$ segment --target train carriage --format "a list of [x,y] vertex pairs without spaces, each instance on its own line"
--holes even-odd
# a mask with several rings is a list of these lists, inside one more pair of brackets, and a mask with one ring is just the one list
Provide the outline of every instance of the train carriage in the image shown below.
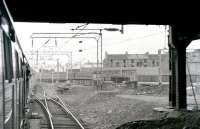
[[30,67],[26,58],[22,50],[18,40],[14,29],[12,20],[7,8],[4,0],[0,1],[0,129],[21,129],[25,128],[25,125],[27,125],[26,120],[26,116],[28,104],[29,86],[30,71]]

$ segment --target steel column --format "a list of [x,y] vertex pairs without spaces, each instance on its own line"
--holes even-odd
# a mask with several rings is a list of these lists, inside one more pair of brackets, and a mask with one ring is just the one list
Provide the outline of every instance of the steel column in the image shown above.
[[186,109],[187,107],[187,103],[186,84],[187,86],[186,81],[186,49],[182,47],[177,47],[177,58],[175,64],[176,62],[176,108],[179,109]]
[[191,40],[190,35],[189,33],[182,31],[184,30],[178,30],[181,28],[177,28],[173,26],[174,27],[170,27],[169,43],[170,49],[170,67],[171,73],[169,91],[169,97],[170,105],[175,108],[179,110],[182,109],[187,109],[187,100],[186,85],[187,87],[186,78],[186,47],[190,44]]
[[175,46],[174,47],[172,40],[173,42],[172,37],[172,30],[170,26],[169,31],[168,41],[169,53],[169,69],[170,73],[169,80],[169,106],[173,107],[174,109],[176,106],[176,72],[175,61],[177,56]]

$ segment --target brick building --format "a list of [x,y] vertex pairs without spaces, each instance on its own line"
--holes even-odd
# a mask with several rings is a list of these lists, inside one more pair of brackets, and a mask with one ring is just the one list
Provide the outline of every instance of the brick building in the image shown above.
[[[104,65],[104,69],[115,69],[115,74],[118,69],[118,76],[124,77],[128,77],[130,81],[150,82],[157,82],[161,81],[168,82],[169,70],[168,59],[168,55],[167,53],[157,54],[149,54],[148,52],[144,54],[128,54],[128,52],[127,52],[124,54],[108,54],[106,51],[105,56],[105,58],[103,63]],[[110,74],[108,75],[107,73],[107,78],[110,78],[112,75],[114,71],[112,72],[106,72]]]
[[105,58],[103,64],[105,68],[110,67],[154,67],[159,66],[159,56],[156,54],[151,54],[147,53],[143,54],[128,54],[128,52],[127,52],[124,54],[108,54],[106,51],[105,56]]
[[[105,72],[107,77],[108,78],[109,78],[114,75],[115,72],[115,76],[124,76],[130,78],[130,80],[135,80],[141,82],[168,82],[170,73],[169,72],[169,56],[167,51],[160,51],[162,50],[158,51],[158,54],[149,54],[148,52],[144,54],[128,54],[127,52],[124,54],[111,54],[105,53],[105,58],[103,63],[105,71],[111,70],[109,72]],[[187,52],[187,77],[188,83],[190,82],[189,78],[189,74],[191,75],[192,81],[193,82],[200,82],[200,49],[194,49],[196,50],[191,50]]]
[[[146,53],[142,54],[128,54],[127,52],[124,54],[110,54],[106,53],[105,58],[103,63],[103,67],[101,76],[103,80],[110,81],[116,81],[116,78],[122,78],[125,80],[143,82],[163,82],[168,83],[169,81],[169,56],[167,52],[163,53],[153,54]],[[86,66],[84,63],[81,69],[76,69],[70,70],[69,69],[68,74],[65,72],[59,72],[61,73],[54,72],[54,77],[53,77],[55,81],[58,80],[64,81],[68,78],[72,82],[78,84],[89,85],[93,85],[97,71],[96,64],[95,62],[91,63],[86,62]],[[200,50],[195,50],[187,52],[187,75],[191,74],[192,82],[200,82]],[[52,76],[52,72],[42,72],[38,77],[42,77],[43,80],[49,80],[51,81]],[[191,77],[187,76],[187,81],[189,85],[190,82],[190,78]]]

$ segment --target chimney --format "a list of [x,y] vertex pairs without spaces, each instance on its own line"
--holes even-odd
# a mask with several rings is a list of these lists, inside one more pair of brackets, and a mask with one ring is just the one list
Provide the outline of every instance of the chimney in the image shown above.
[[106,50],[105,54],[105,58],[107,58],[108,54]]

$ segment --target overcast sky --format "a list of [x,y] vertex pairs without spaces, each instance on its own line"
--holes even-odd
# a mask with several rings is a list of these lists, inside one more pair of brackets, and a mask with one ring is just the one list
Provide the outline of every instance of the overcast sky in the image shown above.
[[[103,31],[103,58],[106,50],[109,54],[114,54],[125,53],[127,50],[129,54],[139,53],[143,53],[147,52],[152,53],[157,53],[158,49],[162,49],[167,47],[167,36],[166,38],[167,33],[164,26],[142,25],[124,25],[124,35],[119,32],[113,32]],[[70,30],[72,29],[85,24],[61,24],[39,23],[15,23],[15,28],[17,32],[18,37],[21,43],[22,47],[24,51],[31,51],[32,47],[31,45],[32,41],[30,37],[32,33],[42,33],[44,32],[53,33],[60,32],[58,33],[79,32]],[[72,51],[73,55],[73,62],[84,61],[84,62],[89,60],[95,62],[96,62],[96,57],[97,47],[95,39],[82,39],[82,44],[79,43],[80,39],[56,39],[58,45],[57,50],[64,51]],[[40,49],[41,51],[48,48],[44,47],[40,48],[47,40],[49,40],[47,46],[55,45],[55,39],[38,39],[34,39],[34,50]],[[121,29],[121,25],[101,24],[88,24],[84,29],[99,28],[117,28]],[[192,43],[189,48],[200,48],[200,43]],[[84,32],[99,32],[97,31],[81,31]],[[84,51],[78,52],[80,48]],[[88,35],[91,36],[96,36],[94,35]]]

